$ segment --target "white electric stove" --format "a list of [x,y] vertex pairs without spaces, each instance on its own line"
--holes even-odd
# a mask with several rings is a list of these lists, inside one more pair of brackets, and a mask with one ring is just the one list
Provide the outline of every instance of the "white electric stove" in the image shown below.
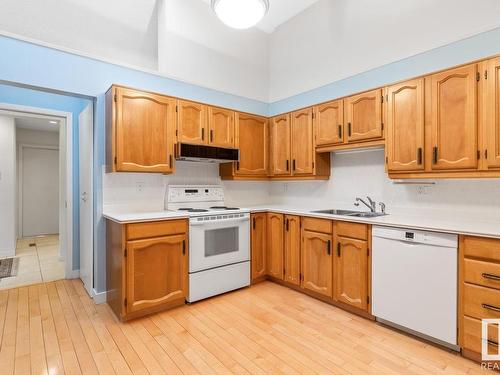
[[193,302],[219,294],[250,285],[250,215],[249,210],[235,207],[226,207],[224,200],[224,191],[222,186],[210,185],[208,186],[168,186],[165,198],[165,208],[169,210],[186,212],[189,216],[189,293],[188,302]]

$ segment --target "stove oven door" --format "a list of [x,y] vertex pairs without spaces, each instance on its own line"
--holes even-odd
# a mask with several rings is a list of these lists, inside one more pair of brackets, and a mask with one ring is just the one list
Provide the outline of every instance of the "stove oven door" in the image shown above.
[[250,235],[249,214],[236,214],[234,215],[221,215],[206,217],[190,218],[189,253],[189,272],[191,273],[246,261],[250,259]]

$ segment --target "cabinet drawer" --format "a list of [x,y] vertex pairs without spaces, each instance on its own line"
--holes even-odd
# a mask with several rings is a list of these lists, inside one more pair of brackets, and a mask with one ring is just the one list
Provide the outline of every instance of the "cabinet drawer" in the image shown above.
[[496,261],[500,262],[500,240],[485,238],[466,236],[464,236],[462,244],[463,248],[463,253],[465,257],[475,257],[487,259]]
[[464,283],[463,310],[464,314],[473,317],[480,319],[487,318],[500,318],[500,291],[493,289],[474,285],[466,283]]
[[465,258],[464,261],[464,281],[470,283],[484,286],[493,288],[500,289],[500,263],[495,263],[469,259]]
[[127,240],[132,240],[144,238],[148,238],[155,237],[186,233],[187,231],[187,220],[182,219],[180,220],[170,220],[150,222],[128,224],[127,227],[126,234]]
[[355,223],[339,221],[336,224],[336,232],[339,236],[352,238],[366,240],[368,237],[368,225],[364,224]]
[[[476,319],[468,317],[463,317],[463,339],[462,346],[466,349],[473,351],[477,353],[481,353],[482,327],[481,320]],[[498,345],[498,328],[495,324],[488,327],[488,340],[491,344],[489,346],[489,353],[494,353],[498,351],[497,347]]]
[[330,234],[332,233],[332,221],[327,219],[320,219],[307,217],[303,217],[302,220],[302,225],[304,229],[310,231],[323,233]]

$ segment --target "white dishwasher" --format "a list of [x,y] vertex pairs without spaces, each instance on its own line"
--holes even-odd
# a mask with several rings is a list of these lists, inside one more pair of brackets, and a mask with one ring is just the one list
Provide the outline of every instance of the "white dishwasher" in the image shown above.
[[458,240],[456,235],[418,231],[407,229],[374,226],[372,232],[372,313],[378,320],[432,340],[457,350],[457,244]]

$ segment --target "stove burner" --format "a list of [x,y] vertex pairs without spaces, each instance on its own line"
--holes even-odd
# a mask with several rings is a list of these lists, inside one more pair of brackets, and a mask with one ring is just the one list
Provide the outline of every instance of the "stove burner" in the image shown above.
[[179,208],[178,211],[184,211],[196,213],[199,212],[208,212],[208,210],[206,209],[187,208]]
[[217,210],[236,210],[240,209],[235,207],[219,206],[212,206],[214,207],[210,207],[210,209]]

